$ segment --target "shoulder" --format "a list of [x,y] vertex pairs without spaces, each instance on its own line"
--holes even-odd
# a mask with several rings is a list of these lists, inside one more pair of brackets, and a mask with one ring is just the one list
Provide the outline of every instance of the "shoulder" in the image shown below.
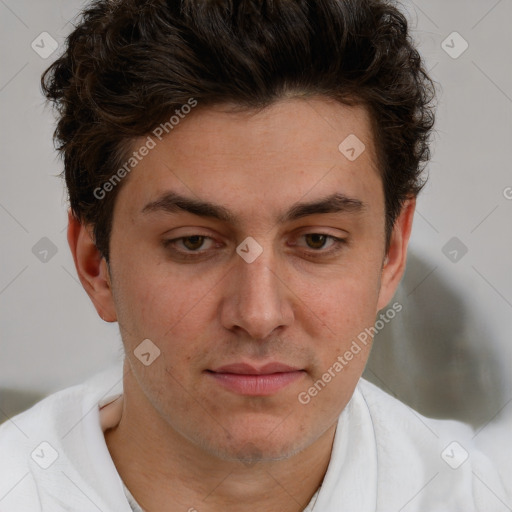
[[0,510],[28,510],[35,511],[40,510],[39,481],[51,474],[47,469],[54,464],[59,465],[67,463],[68,444],[73,442],[77,449],[88,449],[82,444],[76,445],[76,434],[80,434],[92,422],[96,420],[96,409],[103,395],[112,393],[122,385],[122,367],[116,365],[96,375],[82,384],[70,387],[50,395],[27,410],[5,421],[0,427]]
[[499,470],[476,443],[476,431],[469,425],[455,420],[435,419],[424,416],[368,381],[361,378],[354,397],[367,407],[375,435],[378,465],[378,492],[381,499],[401,509],[408,497],[411,501],[405,510],[454,510],[462,507],[466,510],[490,510],[497,506],[502,499],[512,499],[506,489]]

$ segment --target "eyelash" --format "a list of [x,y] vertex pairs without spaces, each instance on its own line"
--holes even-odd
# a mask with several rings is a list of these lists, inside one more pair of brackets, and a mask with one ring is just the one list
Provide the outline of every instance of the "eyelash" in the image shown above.
[[[312,250],[313,252],[304,251],[304,254],[311,258],[327,257],[338,253],[348,243],[347,239],[335,237],[335,236],[322,233],[311,232],[300,236],[304,237],[310,235],[319,235],[324,237],[333,241],[333,249],[325,251],[320,250]],[[191,260],[200,258],[209,250],[201,251],[203,252],[196,251],[190,252],[179,250],[172,248],[172,252],[179,255],[182,259]],[[204,241],[209,240],[213,240],[212,238],[205,235],[191,235],[172,239],[167,239],[162,241],[164,248],[168,248],[179,241],[195,237],[201,237]]]

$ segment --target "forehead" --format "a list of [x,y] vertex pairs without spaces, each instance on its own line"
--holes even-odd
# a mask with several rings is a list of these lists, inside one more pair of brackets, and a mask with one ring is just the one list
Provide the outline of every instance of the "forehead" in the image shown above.
[[[348,197],[373,196],[381,194],[382,186],[376,158],[369,114],[363,106],[350,107],[324,98],[282,100],[262,110],[236,111],[228,105],[196,109],[160,139],[151,134],[154,146],[132,171],[117,201],[124,201],[132,216],[138,214],[148,202],[154,201],[167,189],[186,196],[232,206],[231,210],[238,209],[248,215],[262,215],[264,209],[273,209],[277,217],[282,211],[279,207],[303,198],[308,200],[338,192]],[[141,138],[133,142],[132,151],[136,151],[147,139]]]

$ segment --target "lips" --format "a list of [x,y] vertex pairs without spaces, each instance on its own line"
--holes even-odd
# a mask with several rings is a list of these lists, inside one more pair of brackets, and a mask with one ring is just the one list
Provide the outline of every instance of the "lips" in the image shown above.
[[226,365],[207,371],[206,374],[222,387],[234,393],[250,396],[267,396],[275,394],[293,382],[304,377],[305,371],[295,367],[276,362],[272,362],[259,367],[252,366],[246,363],[238,363]]
[[245,363],[238,363],[222,366],[211,371],[218,373],[228,373],[235,374],[256,375],[260,375],[291,372],[300,370],[299,368],[293,367],[277,362],[274,362],[263,365],[265,366],[257,368]]

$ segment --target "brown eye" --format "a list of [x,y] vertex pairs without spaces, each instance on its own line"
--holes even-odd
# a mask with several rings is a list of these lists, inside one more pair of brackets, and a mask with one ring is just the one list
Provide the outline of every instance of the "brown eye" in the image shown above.
[[182,242],[184,246],[188,249],[193,251],[196,250],[200,249],[203,244],[206,237],[205,236],[197,235],[193,235],[195,236],[184,237],[182,238]]
[[218,243],[212,238],[205,235],[190,235],[172,239],[162,240],[162,244],[165,250],[169,252],[170,257],[181,262],[198,260],[205,261],[219,253],[223,245]]
[[304,235],[309,247],[315,249],[320,249],[324,247],[326,240],[331,237],[326,235],[315,233]]

